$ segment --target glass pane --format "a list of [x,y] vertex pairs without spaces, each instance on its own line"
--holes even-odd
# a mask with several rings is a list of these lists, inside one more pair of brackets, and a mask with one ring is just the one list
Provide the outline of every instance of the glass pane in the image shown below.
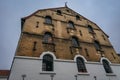
[[42,67],[43,71],[53,71],[53,57],[50,55],[47,55],[43,56],[43,62]]
[[83,59],[78,57],[76,61],[77,61],[77,64],[78,72],[86,72],[86,68],[84,62],[84,60]]

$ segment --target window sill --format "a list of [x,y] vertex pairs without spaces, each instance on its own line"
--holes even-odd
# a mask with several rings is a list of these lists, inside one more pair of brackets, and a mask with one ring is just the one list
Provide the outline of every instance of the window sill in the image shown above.
[[79,75],[84,75],[88,76],[91,75],[87,72],[80,72],[76,74]]
[[116,76],[116,74],[112,73],[106,73],[106,76]]
[[41,72],[40,73],[40,74],[47,75],[56,75],[56,73],[52,71],[43,71]]

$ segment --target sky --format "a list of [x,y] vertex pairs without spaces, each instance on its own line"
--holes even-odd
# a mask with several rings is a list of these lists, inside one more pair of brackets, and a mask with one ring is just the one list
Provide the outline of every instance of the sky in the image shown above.
[[68,7],[72,9],[77,12],[83,16],[96,23],[106,34],[110,36],[109,39],[115,49],[117,53],[120,53],[120,48],[119,50],[120,44],[119,46],[120,36],[120,0],[0,0],[0,69],[10,69],[17,46],[19,39],[21,31],[21,18],[27,16],[40,9],[52,8],[59,7],[64,7],[66,1],[68,6]]

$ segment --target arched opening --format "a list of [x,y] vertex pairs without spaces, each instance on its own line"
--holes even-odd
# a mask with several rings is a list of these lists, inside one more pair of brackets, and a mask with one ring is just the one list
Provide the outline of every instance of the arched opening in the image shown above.
[[83,58],[79,57],[77,57],[76,60],[77,64],[78,72],[87,72],[85,64]]
[[103,66],[104,68],[106,73],[113,73],[108,61],[104,59],[102,60]]
[[45,19],[45,23],[50,24],[52,24],[52,18],[50,16],[46,16]]
[[42,69],[44,71],[53,71],[53,57],[49,54],[47,54],[43,56]]

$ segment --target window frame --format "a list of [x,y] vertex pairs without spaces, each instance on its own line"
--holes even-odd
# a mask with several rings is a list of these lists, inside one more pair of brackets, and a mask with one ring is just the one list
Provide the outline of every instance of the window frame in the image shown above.
[[101,46],[99,42],[100,41],[96,41],[95,39],[94,43],[94,47],[95,45],[96,50],[100,51],[101,50]]
[[90,25],[87,26],[88,28],[89,33],[94,33],[94,30],[92,26]]
[[72,46],[75,47],[79,47],[80,45],[77,37],[72,37],[71,40]]
[[45,19],[45,23],[48,24],[52,24],[52,18],[50,16],[46,16]]
[[[54,60],[53,56],[49,54],[45,54],[43,57],[42,62],[42,71],[54,71]],[[48,60],[47,61],[47,59],[48,59]],[[51,59],[52,59],[52,60],[51,61]]]
[[57,14],[59,15],[63,15],[62,14],[61,10],[57,10]]
[[[87,70],[85,64],[85,63],[84,59],[80,57],[76,57],[76,61],[78,72],[83,72],[81,73],[85,72],[86,74]],[[81,65],[82,65],[82,66],[81,67]]]
[[75,28],[74,22],[70,21],[68,23],[68,28],[72,29],[76,29]]
[[50,32],[46,32],[43,37],[43,42],[46,43],[53,43],[53,37],[51,33]]
[[106,73],[113,73],[111,66],[110,68],[110,63],[105,59],[103,59],[102,62],[104,69]]

